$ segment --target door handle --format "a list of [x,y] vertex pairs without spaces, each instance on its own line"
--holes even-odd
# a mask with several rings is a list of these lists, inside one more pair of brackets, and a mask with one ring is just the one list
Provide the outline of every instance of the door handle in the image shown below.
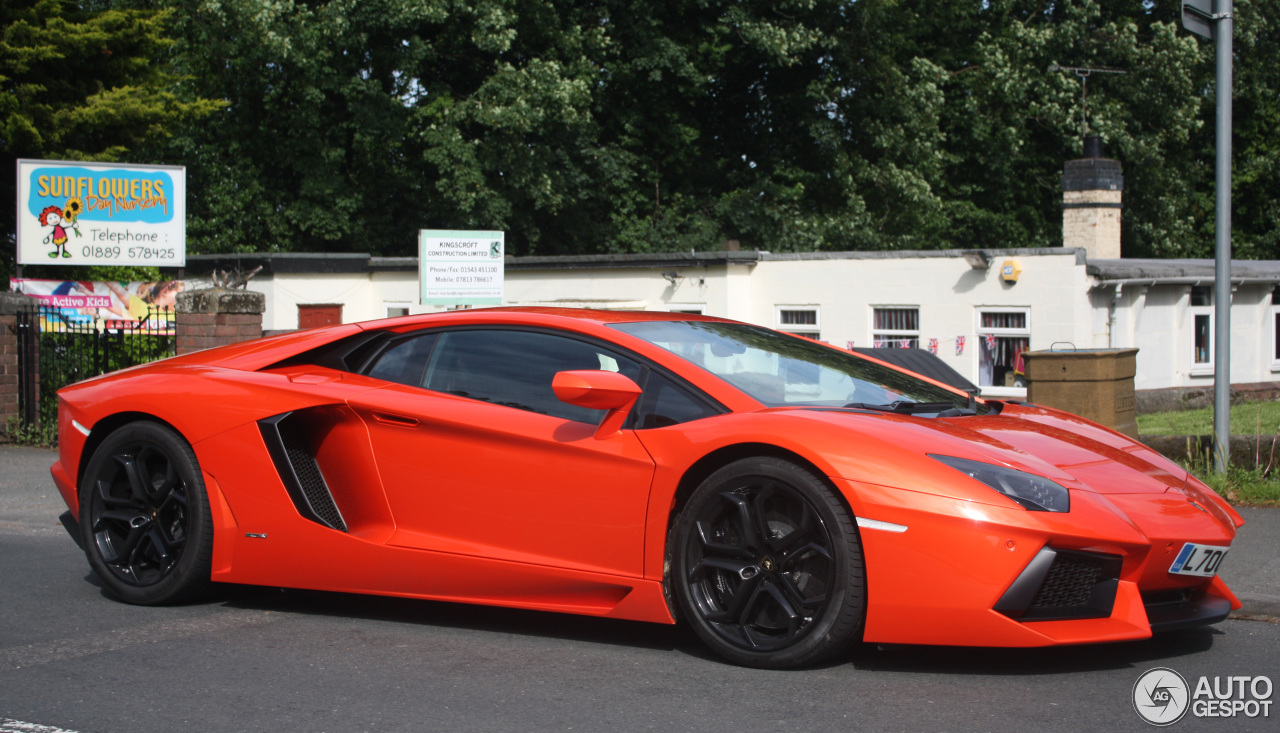
[[420,424],[419,420],[415,418],[377,411],[371,413],[372,418],[377,422],[391,426],[407,428],[415,428]]

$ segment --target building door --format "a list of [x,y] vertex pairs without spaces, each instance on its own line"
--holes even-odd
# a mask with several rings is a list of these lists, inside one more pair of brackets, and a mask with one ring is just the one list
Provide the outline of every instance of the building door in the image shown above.
[[299,304],[298,308],[299,318],[299,330],[303,330],[334,325],[342,324],[342,304],[315,304],[303,305]]

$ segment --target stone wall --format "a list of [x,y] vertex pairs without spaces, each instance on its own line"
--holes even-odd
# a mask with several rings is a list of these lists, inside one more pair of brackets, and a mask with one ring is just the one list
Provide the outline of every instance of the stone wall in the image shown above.
[[[1270,435],[1231,435],[1229,445],[1229,461],[1231,465],[1247,469],[1280,467],[1280,436]],[[1166,435],[1154,436],[1140,436],[1143,443],[1170,459],[1180,463],[1213,464],[1214,435]]]

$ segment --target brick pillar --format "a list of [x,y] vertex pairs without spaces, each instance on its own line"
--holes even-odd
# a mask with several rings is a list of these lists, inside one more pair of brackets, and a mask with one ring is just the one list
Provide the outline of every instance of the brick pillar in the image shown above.
[[265,298],[265,294],[244,290],[231,290],[211,288],[180,293],[177,297],[177,318],[176,331],[178,355],[253,339],[261,337]]
[[17,313],[21,310],[35,305],[38,301],[20,293],[0,292],[0,441],[7,441],[8,437],[7,433],[9,421],[19,416],[19,369],[17,327]]

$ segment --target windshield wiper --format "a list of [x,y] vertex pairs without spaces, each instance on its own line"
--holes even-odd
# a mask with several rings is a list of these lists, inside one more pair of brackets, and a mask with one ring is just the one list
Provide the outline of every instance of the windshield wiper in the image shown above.
[[874,404],[855,402],[844,404],[843,408],[865,409],[902,414],[936,413],[941,417],[949,417],[976,414],[976,410],[966,407],[958,407],[952,402],[914,402],[907,400],[900,400],[885,404]]

